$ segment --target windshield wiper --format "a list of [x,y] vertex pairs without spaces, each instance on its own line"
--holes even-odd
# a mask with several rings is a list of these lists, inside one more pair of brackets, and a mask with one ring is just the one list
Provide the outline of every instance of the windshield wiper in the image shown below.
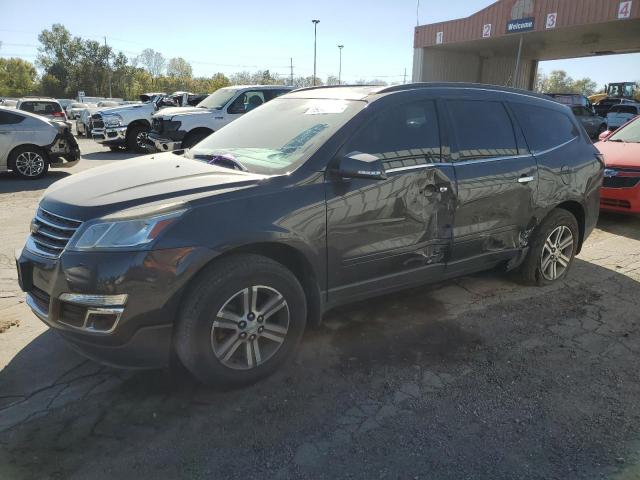
[[611,139],[608,141],[613,142],[625,143],[625,141],[621,139]]

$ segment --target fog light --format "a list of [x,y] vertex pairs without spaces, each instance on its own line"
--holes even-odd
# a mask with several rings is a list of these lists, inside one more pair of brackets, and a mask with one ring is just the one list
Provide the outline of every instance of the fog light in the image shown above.
[[106,310],[90,310],[87,312],[85,324],[84,328],[88,330],[92,330],[97,332],[106,333],[113,331],[120,316],[121,308],[119,312],[110,311]]
[[128,297],[126,294],[112,295],[101,295],[85,294],[65,293],[59,296],[60,305],[58,322],[68,327],[89,333],[102,334],[108,334],[114,331],[123,312]]

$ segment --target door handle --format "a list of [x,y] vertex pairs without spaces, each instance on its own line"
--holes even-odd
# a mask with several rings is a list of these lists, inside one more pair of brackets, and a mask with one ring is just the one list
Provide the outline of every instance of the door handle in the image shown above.
[[518,178],[518,183],[524,184],[532,182],[534,180],[534,176],[522,176]]

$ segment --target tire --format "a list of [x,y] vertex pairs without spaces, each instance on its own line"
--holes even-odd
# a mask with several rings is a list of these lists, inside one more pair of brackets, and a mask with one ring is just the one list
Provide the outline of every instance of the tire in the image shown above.
[[207,133],[203,132],[197,132],[195,133],[190,133],[186,136],[180,147],[184,149],[192,147],[213,133],[212,131]]
[[33,180],[41,178],[47,174],[49,167],[49,159],[45,151],[35,146],[21,146],[12,151],[8,160],[8,163],[13,171],[19,178]]
[[[208,385],[240,385],[252,383],[270,375],[287,359],[293,354],[305,330],[307,312],[305,294],[297,278],[284,266],[268,258],[251,254],[235,255],[219,260],[205,270],[196,281],[181,308],[175,331],[175,348],[178,356],[187,369],[201,382]],[[256,312],[248,312],[243,306],[252,304],[251,298],[256,298]]]
[[[573,214],[566,210],[558,208],[552,211],[535,230],[527,256],[520,268],[519,275],[526,284],[542,286],[555,283],[565,278],[573,263],[577,251],[579,238],[579,229],[577,221]],[[571,237],[572,245],[563,247],[563,244],[567,244],[569,237]],[[546,263],[551,254],[550,263]],[[559,233],[560,237],[554,236]]]
[[127,132],[126,139],[126,145],[128,150],[138,153],[147,153],[147,151],[143,144],[139,143],[140,141],[140,135],[148,133],[151,129],[149,127],[141,124],[137,124],[130,127]]

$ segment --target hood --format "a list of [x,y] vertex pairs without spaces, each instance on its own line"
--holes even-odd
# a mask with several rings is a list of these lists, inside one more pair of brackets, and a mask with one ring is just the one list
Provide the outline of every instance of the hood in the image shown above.
[[266,176],[225,169],[195,160],[189,159],[171,152],[145,156],[98,167],[75,174],[52,184],[45,192],[41,203],[44,208],[64,216],[84,221],[128,208],[148,204],[181,201],[189,201],[254,186]]
[[606,167],[636,168],[640,168],[640,143],[628,143],[605,141],[600,141],[595,144],[595,146],[604,156]]
[[187,107],[170,107],[161,109],[155,116],[162,117],[173,117],[183,115],[189,115],[201,113],[208,113],[212,112],[208,109],[189,106]]

